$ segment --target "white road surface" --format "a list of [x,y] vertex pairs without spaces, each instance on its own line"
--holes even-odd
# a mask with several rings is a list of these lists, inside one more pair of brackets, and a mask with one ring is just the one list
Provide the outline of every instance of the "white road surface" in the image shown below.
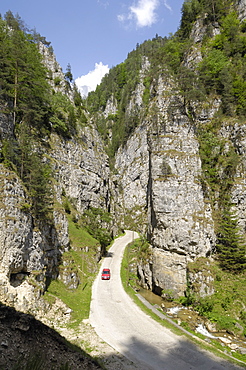
[[125,247],[137,235],[131,231],[126,231],[126,234],[116,239],[108,254],[109,256],[104,258],[101,268],[109,267],[111,270],[111,279],[106,281],[101,279],[101,270],[94,283],[92,290],[92,297],[90,313],[90,322],[99,336],[112,347],[130,360],[136,365],[137,369],[146,370],[210,370],[240,369],[241,368],[213,356],[207,352],[200,349],[191,342],[183,337],[176,335],[158,323],[140,309],[125,292],[120,279],[120,270],[121,262]]

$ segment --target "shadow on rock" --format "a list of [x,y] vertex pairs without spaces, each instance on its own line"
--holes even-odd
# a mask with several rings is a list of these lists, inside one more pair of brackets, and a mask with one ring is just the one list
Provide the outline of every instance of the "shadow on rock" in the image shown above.
[[0,370],[46,369],[53,370],[101,369],[99,365],[83,351],[78,347],[68,342],[57,332],[34,318],[33,316],[16,311],[14,308],[0,304]]

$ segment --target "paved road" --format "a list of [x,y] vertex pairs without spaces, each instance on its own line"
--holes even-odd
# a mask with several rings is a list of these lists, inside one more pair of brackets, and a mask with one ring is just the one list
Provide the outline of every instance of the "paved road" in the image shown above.
[[105,281],[101,280],[100,272],[93,285],[90,315],[90,322],[99,336],[106,342],[123,355],[136,364],[138,369],[145,370],[210,370],[241,369],[208,353],[199,349],[191,342],[183,337],[173,334],[170,330],[165,328],[155,321],[141,310],[124,291],[120,277],[120,266],[125,246],[137,235],[128,230],[125,235],[117,239],[109,251],[109,256],[104,259],[102,263],[102,268],[109,267],[112,275],[110,281]]

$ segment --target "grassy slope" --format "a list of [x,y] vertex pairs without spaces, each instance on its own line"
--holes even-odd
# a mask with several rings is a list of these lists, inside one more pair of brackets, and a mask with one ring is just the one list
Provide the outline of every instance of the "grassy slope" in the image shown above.
[[[48,289],[48,293],[58,297],[73,310],[71,326],[76,327],[79,323],[82,320],[89,317],[89,313],[91,296],[91,287],[96,274],[98,267],[95,256],[97,254],[99,245],[98,241],[95,239],[82,228],[78,227],[72,220],[72,216],[68,215],[69,227],[69,232],[71,244],[71,249],[67,252],[64,253],[62,258],[66,265],[66,269],[70,269],[70,271],[75,271],[79,278],[80,283],[77,289],[68,289],[66,285],[60,280],[53,280]],[[65,265],[61,265],[60,268],[63,269]]]

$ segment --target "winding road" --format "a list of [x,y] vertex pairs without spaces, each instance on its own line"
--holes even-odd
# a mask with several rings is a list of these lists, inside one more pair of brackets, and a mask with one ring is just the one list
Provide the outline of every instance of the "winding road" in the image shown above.
[[98,335],[113,348],[133,362],[132,369],[151,370],[209,370],[242,369],[217,357],[197,347],[183,336],[178,336],[154,320],[140,309],[125,292],[120,279],[120,272],[121,262],[125,247],[129,243],[138,235],[131,231],[126,231],[126,234],[116,239],[102,263],[102,268],[110,267],[111,271],[111,279],[106,281],[101,280],[101,270],[95,280],[92,289],[92,297],[89,320]]

